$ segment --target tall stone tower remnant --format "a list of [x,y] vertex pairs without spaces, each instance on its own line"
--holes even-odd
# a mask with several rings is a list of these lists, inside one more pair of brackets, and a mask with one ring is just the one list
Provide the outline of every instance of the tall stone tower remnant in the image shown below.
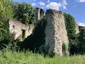
[[42,18],[43,20],[43,18],[45,14],[44,10],[39,8],[36,8],[36,21],[40,21]]
[[50,9],[48,10],[47,10],[45,18],[46,20],[47,26],[46,24],[45,33],[46,37],[45,38],[45,50],[49,55],[53,55],[51,54],[61,56],[63,55],[63,50],[62,49],[63,43],[67,45],[69,44],[67,43],[69,43],[66,29],[65,25],[64,16],[62,12]]

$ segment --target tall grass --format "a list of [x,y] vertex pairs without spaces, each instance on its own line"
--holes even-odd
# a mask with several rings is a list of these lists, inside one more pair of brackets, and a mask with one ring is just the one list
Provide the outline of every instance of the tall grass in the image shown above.
[[36,53],[28,52],[30,51],[24,52],[18,52],[5,49],[6,50],[0,51],[0,64],[85,64],[85,55],[76,55],[78,56],[74,55],[76,56],[72,56],[70,57],[71,56],[65,57],[47,57],[49,56],[45,57],[42,55]]

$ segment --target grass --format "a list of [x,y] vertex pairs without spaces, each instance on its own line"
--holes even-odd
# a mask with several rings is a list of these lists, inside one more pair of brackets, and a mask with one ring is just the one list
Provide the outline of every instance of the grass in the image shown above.
[[47,56],[48,57],[45,57],[42,55],[35,53],[37,54],[30,52],[25,52],[27,53],[22,52],[18,52],[7,50],[3,51],[5,52],[0,52],[0,64],[85,64],[85,55],[78,55],[76,56],[77,55],[73,56],[69,57],[71,56],[65,57],[55,57],[51,58]]

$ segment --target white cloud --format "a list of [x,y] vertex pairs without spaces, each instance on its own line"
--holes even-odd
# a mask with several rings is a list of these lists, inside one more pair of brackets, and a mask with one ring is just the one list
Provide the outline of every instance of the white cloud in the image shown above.
[[61,4],[63,8],[63,9],[67,9],[66,4],[67,6],[67,4],[66,0],[62,0]]
[[79,26],[85,26],[85,23],[79,23]]
[[37,2],[42,6],[44,6],[46,4],[43,2]]
[[59,10],[60,6],[61,8],[61,3],[54,2],[50,2],[46,7],[50,9],[54,9]]
[[61,4],[63,5],[67,5],[67,4],[66,0],[62,0]]
[[54,9],[58,10],[62,7],[64,8],[62,9],[67,9],[66,4],[67,6],[67,4],[66,0],[61,0],[63,1],[58,3],[56,2],[50,2],[49,5],[48,3],[46,7],[49,9]]
[[[67,6],[67,4],[66,0],[62,0],[61,2],[50,2],[50,0],[47,0],[46,4],[45,2],[41,2],[41,1],[37,3],[41,6],[41,7],[49,9],[54,9],[59,10],[62,6],[63,9],[67,9],[66,4]],[[32,3],[32,6],[36,6],[37,4],[36,3]],[[37,0],[32,0],[35,1]]]
[[42,7],[40,8],[44,9],[44,7]]
[[79,2],[85,2],[85,0],[79,0]]
[[63,9],[67,9],[67,7],[65,6],[63,6]]
[[32,3],[32,6],[36,6],[36,3]]

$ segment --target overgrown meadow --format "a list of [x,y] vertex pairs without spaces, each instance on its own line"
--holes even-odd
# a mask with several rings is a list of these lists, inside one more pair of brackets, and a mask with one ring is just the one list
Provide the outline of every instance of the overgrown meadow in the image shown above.
[[24,51],[22,52],[17,52],[5,49],[2,51],[0,51],[0,64],[85,64],[85,55],[78,55],[63,57],[48,57],[50,56],[43,57],[45,56],[37,53],[33,53],[29,51],[25,52]]

